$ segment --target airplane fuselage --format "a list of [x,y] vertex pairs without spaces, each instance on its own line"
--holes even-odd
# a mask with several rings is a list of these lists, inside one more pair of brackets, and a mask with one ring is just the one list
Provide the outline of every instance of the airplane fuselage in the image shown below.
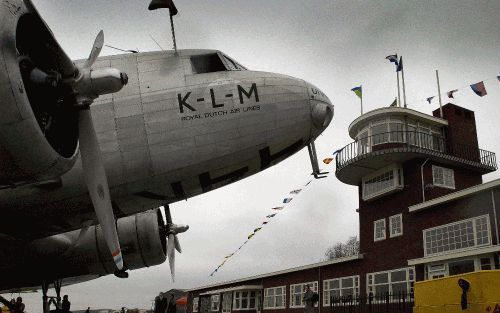
[[[254,174],[282,160],[304,147],[322,131],[332,117],[330,113],[321,111],[319,119],[313,112],[319,106],[331,108],[330,101],[318,89],[302,80],[279,74],[233,69],[229,66],[233,61],[218,51],[202,50],[187,50],[175,55],[171,52],[157,52],[114,56],[99,58],[94,67],[114,67],[128,74],[129,82],[120,92],[98,98],[91,107],[93,117],[111,190],[114,211],[117,216],[126,216],[206,192]],[[0,210],[6,216],[14,218],[24,216],[26,224],[40,231],[54,233],[78,228],[82,223],[95,218],[82,176],[81,163],[79,159],[73,168],[61,177],[60,183],[22,186],[12,189],[0,190]],[[47,220],[65,222],[49,224]],[[29,216],[44,216],[43,220]],[[36,231],[28,235],[36,237]]]

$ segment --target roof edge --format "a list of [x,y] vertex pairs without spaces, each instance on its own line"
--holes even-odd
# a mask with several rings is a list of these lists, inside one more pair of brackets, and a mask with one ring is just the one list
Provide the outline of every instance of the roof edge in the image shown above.
[[473,194],[493,189],[500,186],[500,178],[492,181],[457,191],[434,199],[430,200],[414,205],[408,207],[410,213],[415,212],[432,207],[434,206],[452,201],[469,196]]
[[222,286],[222,285],[238,283],[247,281],[252,280],[264,278],[272,276],[278,275],[304,270],[340,263],[352,261],[365,258],[363,257],[365,256],[361,253],[356,255],[325,261],[287,269],[258,275],[248,277],[209,285],[192,288],[184,289],[189,292],[199,290]]

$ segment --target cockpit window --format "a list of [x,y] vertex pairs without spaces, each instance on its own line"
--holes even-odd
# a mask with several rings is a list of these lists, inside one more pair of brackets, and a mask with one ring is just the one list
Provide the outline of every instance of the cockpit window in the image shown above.
[[217,53],[211,53],[211,54],[191,56],[191,62],[195,73],[201,74],[202,73],[207,73],[223,71],[227,71],[226,67],[222,61]]
[[240,70],[247,70],[247,68],[246,68],[232,59],[226,55],[223,55],[223,56],[226,61],[226,63],[229,68],[229,70],[235,71]]

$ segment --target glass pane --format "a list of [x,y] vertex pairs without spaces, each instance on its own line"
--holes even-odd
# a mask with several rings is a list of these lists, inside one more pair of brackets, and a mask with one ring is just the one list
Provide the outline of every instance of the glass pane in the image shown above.
[[388,281],[388,273],[379,273],[374,275],[375,277],[375,284],[387,283]]
[[344,278],[346,279],[342,279],[342,288],[353,287],[353,279],[351,278]]
[[392,287],[392,293],[395,294],[399,293],[400,292],[406,292],[407,290],[407,283],[405,282],[403,283],[395,283],[391,285]]
[[248,300],[247,298],[243,298],[241,301],[241,307],[244,308],[248,308]]
[[391,273],[391,282],[407,281],[406,280],[406,270],[401,270],[403,271],[396,271]]
[[388,142],[389,141],[388,126],[387,124],[379,124],[381,125],[376,125],[371,127],[371,133],[373,145],[381,143]]
[[475,270],[474,265],[474,261],[472,260],[463,260],[465,261],[451,262],[448,264],[449,270],[449,275],[455,275],[465,273],[472,272]]
[[375,292],[377,295],[381,295],[387,293],[385,292],[389,292],[389,284],[385,284],[383,285],[379,285],[375,286]]

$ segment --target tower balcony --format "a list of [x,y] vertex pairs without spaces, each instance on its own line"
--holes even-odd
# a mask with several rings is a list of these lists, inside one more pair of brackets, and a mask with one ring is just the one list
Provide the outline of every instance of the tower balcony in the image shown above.
[[417,158],[427,158],[445,164],[449,164],[473,170],[483,174],[495,171],[497,166],[495,153],[477,148],[477,146],[472,146],[451,142],[444,137],[435,133],[429,132],[399,130],[380,133],[370,136],[361,136],[356,140],[342,148],[336,158],[336,175],[339,180],[347,184],[358,185],[364,176],[393,163],[400,163]]

